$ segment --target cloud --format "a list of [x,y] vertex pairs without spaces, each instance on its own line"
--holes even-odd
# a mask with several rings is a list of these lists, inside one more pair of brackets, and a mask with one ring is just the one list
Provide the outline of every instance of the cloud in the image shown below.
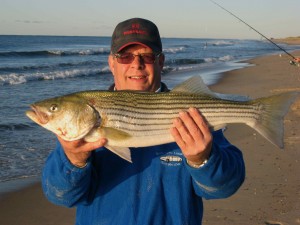
[[20,23],[33,24],[38,24],[47,23],[49,22],[34,20],[15,20],[16,23]]

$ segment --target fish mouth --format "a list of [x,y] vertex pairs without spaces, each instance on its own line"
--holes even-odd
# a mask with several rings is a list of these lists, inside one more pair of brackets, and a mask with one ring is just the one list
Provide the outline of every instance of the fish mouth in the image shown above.
[[26,113],[27,116],[35,122],[41,125],[43,125],[49,122],[49,116],[45,113],[38,109],[38,107],[34,105],[31,105],[31,110],[28,110]]

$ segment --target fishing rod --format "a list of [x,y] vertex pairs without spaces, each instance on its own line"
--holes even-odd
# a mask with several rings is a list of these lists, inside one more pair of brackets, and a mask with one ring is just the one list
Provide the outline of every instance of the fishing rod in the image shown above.
[[234,17],[256,32],[257,33],[259,34],[271,43],[284,52],[294,60],[289,62],[292,65],[296,65],[298,61],[298,67],[299,65],[299,57],[298,59],[294,56],[278,45],[270,39],[268,38],[260,32],[243,20],[225,8],[216,2],[212,0],[209,0],[213,3],[222,9],[227,12]]

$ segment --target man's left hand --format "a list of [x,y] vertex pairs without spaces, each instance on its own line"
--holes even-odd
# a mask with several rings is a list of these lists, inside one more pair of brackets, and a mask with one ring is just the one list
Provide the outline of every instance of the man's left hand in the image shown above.
[[181,149],[183,154],[188,161],[189,162],[196,165],[201,165],[204,161],[208,159],[211,151],[212,145],[212,135],[206,121],[197,109],[193,108],[189,108],[188,112],[180,112],[178,118],[174,119],[173,123],[173,127],[171,129],[171,133],[174,139],[178,145]]

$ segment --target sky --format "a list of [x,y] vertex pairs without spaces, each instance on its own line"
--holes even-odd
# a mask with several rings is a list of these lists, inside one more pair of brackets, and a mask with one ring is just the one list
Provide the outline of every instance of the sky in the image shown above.
[[[0,0],[0,35],[56,35],[79,36],[111,36],[114,28],[121,21],[134,17],[140,17],[148,19],[154,22],[158,27],[162,37],[195,38],[227,38],[250,39],[261,39],[261,36],[242,23],[237,19],[208,0],[104,0]],[[225,8],[233,13],[249,24],[268,38],[279,38],[300,36],[300,0],[214,0]]]

